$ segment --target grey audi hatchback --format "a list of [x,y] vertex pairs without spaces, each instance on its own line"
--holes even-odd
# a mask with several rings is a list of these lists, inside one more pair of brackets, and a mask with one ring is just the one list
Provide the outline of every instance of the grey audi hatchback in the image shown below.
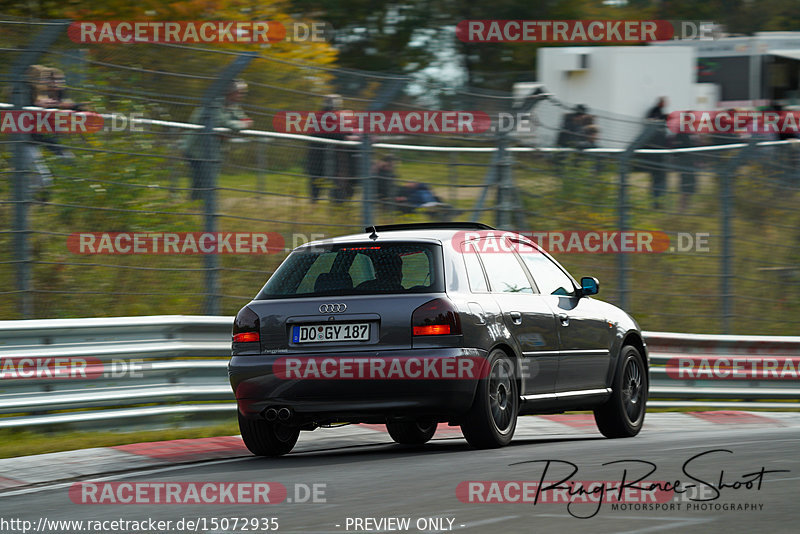
[[519,415],[592,409],[599,429],[606,437],[629,437],[638,434],[644,421],[649,384],[647,351],[639,326],[625,311],[591,297],[598,292],[598,280],[585,276],[579,285],[553,258],[526,237],[477,223],[437,223],[375,226],[364,233],[309,243],[292,251],[259,292],[235,317],[229,378],[237,400],[241,433],[247,448],[256,455],[275,456],[290,452],[301,431],[347,423],[383,423],[398,444],[423,444],[433,436],[439,422],[460,427],[469,444],[478,448],[500,447],[511,442]]

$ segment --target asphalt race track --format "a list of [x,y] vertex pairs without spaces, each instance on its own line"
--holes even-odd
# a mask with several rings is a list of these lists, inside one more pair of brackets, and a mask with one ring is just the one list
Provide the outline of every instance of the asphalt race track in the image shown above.
[[[92,481],[149,482],[279,482],[287,488],[286,500],[276,504],[75,504],[68,493],[74,482],[39,486],[0,494],[0,517],[32,521],[34,532],[41,520],[172,520],[171,528],[146,532],[204,531],[203,523],[188,529],[185,520],[205,519],[205,532],[250,532],[254,529],[233,528],[232,518],[277,518],[278,532],[438,532],[458,529],[471,532],[577,533],[714,532],[798,532],[800,476],[800,424],[770,426],[744,424],[713,428],[709,425],[650,425],[634,439],[608,440],[591,431],[538,436],[523,423],[512,445],[498,450],[473,451],[454,429],[437,435],[437,439],[418,449],[396,445],[378,431],[370,442],[337,441],[335,430],[327,430],[326,440],[306,444],[282,459],[266,459],[244,456],[96,477]],[[573,463],[578,470],[569,481],[632,481],[654,468],[640,461],[652,462],[656,469],[643,480],[681,482],[686,493],[670,496],[660,509],[634,509],[612,509],[614,503],[583,502],[495,503],[461,502],[456,490],[463,481],[556,481],[568,476]],[[409,518],[409,528],[400,530],[386,518]],[[319,503],[294,501],[311,499],[307,490],[317,484]],[[489,483],[472,493],[474,498],[491,496]],[[214,529],[210,519],[228,518],[228,524],[218,523]],[[716,491],[703,483],[718,485],[721,476],[724,487]],[[535,461],[553,460],[543,478],[545,463]],[[2,533],[22,532],[6,525]],[[182,530],[173,525],[183,518]],[[509,491],[510,499],[521,493]],[[691,499],[713,499],[700,503]]]

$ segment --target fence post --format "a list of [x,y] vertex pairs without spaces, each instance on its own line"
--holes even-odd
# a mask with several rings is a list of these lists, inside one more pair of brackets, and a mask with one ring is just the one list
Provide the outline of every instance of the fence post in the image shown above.
[[470,221],[477,221],[481,218],[485,203],[491,187],[497,183],[497,174],[499,158],[498,150],[492,153],[492,155],[488,165],[483,185],[478,198],[473,209]]
[[756,140],[751,140],[748,144],[721,166],[718,177],[720,182],[721,218],[720,222],[722,242],[720,260],[720,285],[721,325],[723,334],[732,334],[733,305],[731,290],[731,282],[734,276],[732,268],[732,263],[734,255],[732,239],[733,202],[734,196],[732,187],[737,167],[752,154],[756,146]]
[[[375,179],[372,175],[372,144],[368,132],[363,132],[361,144],[359,148],[359,174],[363,190],[362,213],[362,225],[365,227],[373,225],[373,208],[376,194]],[[368,107],[367,111],[379,111],[401,94],[410,78],[406,77],[399,77],[385,81],[380,88],[374,99]]]
[[721,201],[721,221],[722,249],[720,259],[721,263],[720,267],[721,275],[720,284],[722,324],[722,334],[731,334],[731,318],[733,308],[730,295],[731,287],[732,268],[731,263],[733,252],[731,239],[732,195],[732,189],[733,173],[720,175]]
[[253,139],[256,152],[258,172],[256,182],[256,190],[260,193],[264,193],[266,190],[266,176],[268,172],[268,151],[270,139],[268,138],[256,137]]
[[[204,206],[204,232],[215,234],[217,230],[217,180],[221,164],[221,142],[217,134],[212,131],[217,125],[218,111],[222,105],[222,99],[227,92],[233,79],[255,58],[255,53],[246,53],[239,56],[227,66],[206,91],[203,98],[201,121],[203,128],[200,132],[203,159],[199,161],[202,195]],[[206,300],[204,304],[204,315],[220,315],[219,294],[219,258],[217,254],[204,254]]]
[[365,134],[362,137],[358,162],[359,162],[359,175],[361,179],[364,196],[362,206],[362,223],[364,227],[373,226],[373,205],[375,201],[375,180],[372,175],[371,166],[372,147],[369,135]]
[[496,172],[498,188],[497,198],[498,208],[496,220],[498,228],[503,229],[509,228],[511,223],[511,214],[513,207],[512,196],[513,184],[511,174],[511,167],[510,156],[507,150],[507,137],[502,133],[498,136],[497,143],[497,168]]
[[[14,146],[13,164],[13,183],[12,187],[14,207],[13,227],[14,237],[14,256],[16,264],[16,283],[19,291],[18,312],[20,317],[25,319],[32,318],[34,314],[34,296],[32,284],[32,263],[29,236],[30,231],[28,217],[29,205],[31,201],[28,177],[32,161],[30,150],[31,134],[12,134]],[[12,103],[15,111],[31,104],[30,87],[26,80],[28,68],[38,62],[39,58],[48,50],[67,27],[70,21],[55,21],[51,24],[45,25],[25,50],[21,52],[10,71],[10,76],[12,83]]]
[[[636,150],[647,143],[650,138],[654,136],[658,129],[664,127],[662,123],[648,122],[642,131],[620,155],[619,168],[618,213],[618,232],[626,232],[629,226],[628,217],[629,204],[628,195],[628,185],[627,180],[630,161]],[[620,307],[627,310],[630,304],[628,284],[630,268],[628,254],[619,252],[617,256],[619,303]]]
[[449,153],[448,172],[448,202],[451,207],[455,208],[457,202],[458,190],[458,152],[452,151]]

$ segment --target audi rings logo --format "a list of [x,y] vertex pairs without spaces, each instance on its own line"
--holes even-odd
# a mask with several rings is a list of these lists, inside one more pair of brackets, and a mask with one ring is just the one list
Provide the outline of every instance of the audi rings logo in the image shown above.
[[343,313],[347,308],[346,304],[342,303],[334,303],[330,304],[324,304],[319,307],[320,313]]

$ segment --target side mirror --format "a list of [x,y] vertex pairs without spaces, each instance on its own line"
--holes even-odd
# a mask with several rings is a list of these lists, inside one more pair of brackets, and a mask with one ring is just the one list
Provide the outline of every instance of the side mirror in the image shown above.
[[585,296],[594,295],[599,292],[599,282],[596,278],[592,277],[581,277],[581,296]]

